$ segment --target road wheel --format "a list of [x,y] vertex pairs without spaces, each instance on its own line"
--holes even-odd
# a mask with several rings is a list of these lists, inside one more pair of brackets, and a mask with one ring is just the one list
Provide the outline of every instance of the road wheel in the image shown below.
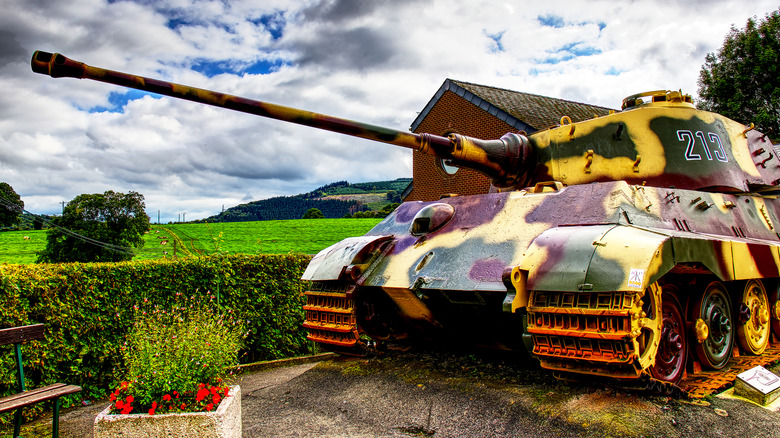
[[703,366],[709,369],[721,369],[727,364],[732,355],[734,333],[733,329],[731,303],[727,292],[723,284],[717,281],[709,284],[693,306],[692,311],[692,320],[694,324],[693,338],[691,342],[692,350]]
[[649,369],[653,378],[677,384],[684,375],[687,358],[687,345],[685,329],[685,320],[678,300],[674,294],[667,292],[667,290],[675,290],[665,288],[662,297],[662,327],[659,345],[654,366]]
[[760,280],[753,279],[747,282],[741,296],[741,300],[737,312],[737,316],[739,323],[737,326],[737,334],[740,344],[747,354],[758,355],[763,353],[769,341],[770,321],[770,308],[766,292],[763,285]]

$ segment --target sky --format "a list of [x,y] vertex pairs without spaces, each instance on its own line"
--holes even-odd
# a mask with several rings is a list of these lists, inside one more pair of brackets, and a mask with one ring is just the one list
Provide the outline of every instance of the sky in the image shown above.
[[161,97],[91,81],[43,76],[30,71],[30,57],[35,50],[60,53],[87,64],[365,122],[405,131],[447,78],[614,108],[628,95],[658,89],[680,89],[696,98],[698,75],[707,53],[718,51],[731,27],[742,29],[750,16],[759,19],[778,8],[776,0],[678,0],[607,1],[351,0],[221,0],[0,0],[0,181],[9,183],[23,199],[26,210],[38,214],[60,214],[62,205],[82,193],[133,192],[143,193],[151,222],[203,219],[235,205],[261,199],[305,193],[332,181],[367,182],[412,177],[410,150],[166,97]]

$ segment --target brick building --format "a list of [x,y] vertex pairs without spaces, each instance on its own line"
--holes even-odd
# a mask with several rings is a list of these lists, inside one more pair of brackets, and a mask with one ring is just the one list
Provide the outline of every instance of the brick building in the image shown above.
[[[411,130],[416,133],[426,133],[445,135],[452,132],[483,139],[496,139],[507,133],[524,131],[529,134],[558,124],[562,116],[567,115],[575,122],[608,114],[610,109],[597,106],[447,79],[411,125]],[[405,193],[405,201],[419,200],[430,201],[439,199],[446,194],[470,195],[489,193],[491,183],[487,177],[475,171],[448,166],[440,159],[414,151],[413,160],[413,183]]]

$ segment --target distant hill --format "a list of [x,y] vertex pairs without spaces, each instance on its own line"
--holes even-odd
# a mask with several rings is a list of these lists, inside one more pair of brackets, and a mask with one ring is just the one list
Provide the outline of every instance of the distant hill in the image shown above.
[[346,181],[335,182],[318,188],[308,193],[292,196],[276,197],[247,203],[232,207],[216,215],[195,222],[233,222],[275,220],[300,219],[307,210],[313,208],[319,209],[326,218],[341,218],[360,211],[377,210],[393,202],[400,202],[400,195],[408,186],[412,182],[412,178],[401,178],[394,180],[351,184]]

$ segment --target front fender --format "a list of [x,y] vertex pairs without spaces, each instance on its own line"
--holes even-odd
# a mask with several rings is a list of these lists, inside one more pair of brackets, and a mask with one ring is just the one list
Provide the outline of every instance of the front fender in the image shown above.
[[314,256],[301,277],[302,280],[315,281],[338,280],[342,275],[347,266],[360,263],[366,252],[371,250],[377,244],[392,238],[392,236],[362,236],[347,238],[329,247],[324,249]]
[[675,260],[669,235],[629,226],[610,224],[606,225],[560,227],[550,229],[539,235],[528,248],[518,268],[528,272],[526,290],[569,291],[595,291],[644,290],[649,284],[674,267]]

